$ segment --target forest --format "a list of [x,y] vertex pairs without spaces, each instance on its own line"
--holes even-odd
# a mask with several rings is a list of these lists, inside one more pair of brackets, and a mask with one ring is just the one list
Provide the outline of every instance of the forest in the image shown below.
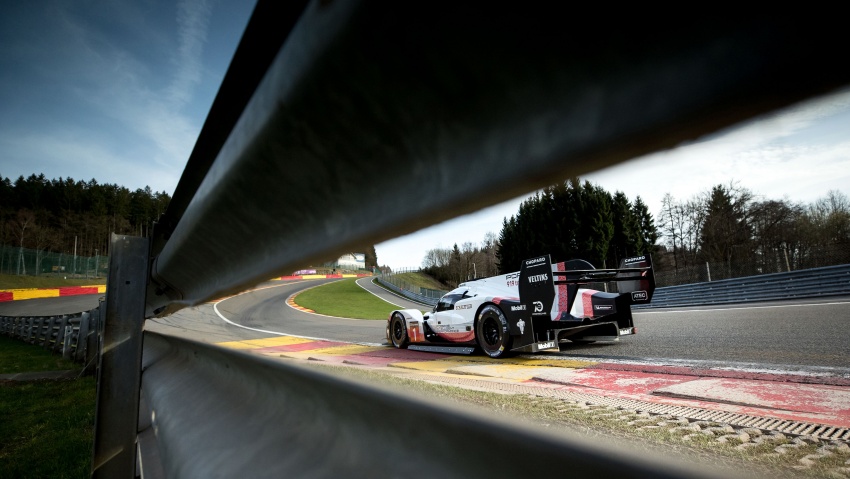
[[501,234],[488,233],[480,247],[469,242],[451,249],[433,249],[428,251],[422,263],[423,270],[450,286],[475,277],[485,277],[519,270],[520,261],[539,254],[549,254],[554,262],[578,258],[585,259],[599,268],[618,266],[622,258],[652,252],[657,239],[656,227],[646,205],[639,197],[632,202],[621,192],[611,194],[598,186],[572,178],[564,182],[546,188],[521,203],[517,215],[504,219]]
[[809,205],[785,199],[764,198],[734,182],[727,185],[717,185],[688,199],[678,200],[667,194],[663,199],[658,221],[659,232],[663,240],[656,254],[661,262],[655,267],[667,276],[662,276],[668,284],[676,284],[796,270],[850,263],[850,201],[844,193],[833,190],[825,192],[823,196]]
[[[32,250],[39,254],[51,252],[78,257],[108,256],[110,233],[148,236],[155,222],[168,206],[171,197],[166,192],[154,192],[148,187],[131,191],[125,187],[113,184],[100,184],[95,180],[85,181],[68,178],[48,179],[42,174],[25,177],[21,176],[13,182],[0,175],[0,242],[3,246],[3,272],[21,272],[16,256],[19,250]],[[45,270],[40,262],[21,262],[40,273]]]
[[486,277],[518,270],[521,260],[541,254],[550,254],[554,262],[577,258],[585,259],[598,268],[618,267],[621,258],[652,253],[659,286],[689,283],[850,263],[850,200],[840,191],[829,191],[811,204],[764,198],[733,181],[726,185],[716,185],[685,200],[678,200],[668,194],[664,197],[661,210],[655,218],[640,197],[630,200],[621,192],[611,193],[599,186],[575,177],[542,190],[524,201],[515,215],[504,219],[500,234],[487,233],[481,245],[468,243],[449,249],[429,250],[422,262],[423,270],[450,286],[475,277]]

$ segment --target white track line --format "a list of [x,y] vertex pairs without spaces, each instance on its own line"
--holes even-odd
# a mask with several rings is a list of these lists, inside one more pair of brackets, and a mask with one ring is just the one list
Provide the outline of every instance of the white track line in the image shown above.
[[818,303],[793,304],[787,305],[750,306],[752,307],[732,307],[724,308],[702,309],[672,310],[654,311],[656,310],[644,310],[640,309],[632,311],[635,314],[660,314],[679,313],[702,312],[727,311],[732,310],[766,309],[773,308],[782,308],[805,307],[819,306],[836,305],[841,305],[850,303],[846,301],[840,302]]
[[[382,298],[376,294],[374,292],[370,291],[363,286],[359,284],[359,279],[355,281],[357,285],[366,291],[379,299],[392,305],[403,309],[405,308],[405,306],[394,303]],[[367,279],[371,279],[369,278],[364,278]]]
[[[248,293],[295,284],[306,281],[306,280],[292,283],[288,283],[249,290],[220,300],[213,304],[213,309],[217,316],[221,318],[226,323],[240,328],[257,332],[282,336],[294,337],[304,339],[323,341],[343,342],[327,338],[313,337],[260,329],[245,326],[234,322],[225,317],[217,308],[218,304],[229,299]],[[382,344],[376,343],[351,343],[370,346],[382,346]],[[335,318],[338,319],[352,319],[350,318]],[[320,316],[324,316],[316,313],[312,313]]]

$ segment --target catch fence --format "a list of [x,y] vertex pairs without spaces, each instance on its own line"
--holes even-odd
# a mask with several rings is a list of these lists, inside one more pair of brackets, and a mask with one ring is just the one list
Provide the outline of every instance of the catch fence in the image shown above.
[[416,301],[431,305],[435,305],[441,296],[447,294],[445,290],[425,288],[414,284],[407,279],[406,273],[419,273],[420,269],[400,269],[396,271],[384,273],[377,277],[378,281],[382,283],[386,286],[389,285],[400,294]]
[[810,248],[805,251],[778,256],[769,261],[760,258],[744,259],[733,258],[725,262],[709,262],[694,260],[674,259],[671,253],[664,252],[654,255],[656,283],[658,287],[681,285],[779,273],[786,273],[830,266],[850,264],[850,244],[837,244],[826,247]]
[[42,250],[36,250],[7,245],[0,245],[0,274],[36,276],[50,276],[84,278],[100,278],[105,277],[108,269],[109,257],[104,255],[87,256],[75,255],[71,253],[60,253]]

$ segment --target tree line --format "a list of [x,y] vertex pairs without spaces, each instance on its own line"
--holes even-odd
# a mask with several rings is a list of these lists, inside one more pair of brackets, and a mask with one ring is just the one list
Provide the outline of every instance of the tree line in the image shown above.
[[452,249],[436,248],[427,251],[422,263],[422,270],[439,281],[452,287],[462,282],[473,279],[498,275],[499,270],[496,257],[496,250],[498,241],[494,232],[487,232],[481,245],[477,245],[471,242],[465,242],[459,247],[455,243]]
[[836,190],[827,192],[825,196],[810,204],[799,203],[788,200],[761,199],[750,190],[733,182],[728,185],[717,185],[686,200],[677,200],[668,193],[663,199],[658,225],[663,238],[662,270],[686,271],[703,268],[706,263],[713,265],[709,271],[713,279],[769,273],[839,264],[850,263],[850,201],[846,195]]
[[658,237],[653,218],[646,205],[639,196],[632,202],[621,192],[610,193],[603,188],[587,181],[581,182],[579,178],[573,178],[546,188],[523,202],[516,215],[504,219],[496,250],[501,274],[518,270],[522,260],[541,254],[550,254],[553,262],[575,259],[585,259],[597,268],[617,268],[621,260],[632,256],[652,253]]
[[0,176],[0,244],[42,251],[73,254],[76,245],[76,255],[83,256],[108,255],[110,233],[150,236],[153,224],[165,210],[171,198],[166,192],[154,192],[148,187],[131,191],[125,187],[114,184],[100,184],[95,180],[85,181],[68,178],[48,179],[42,174],[25,177],[21,176],[13,182],[8,178]]
[[652,252],[658,237],[653,218],[644,202],[638,197],[631,202],[623,192],[610,193],[598,186],[572,178],[564,182],[546,188],[521,203],[517,214],[505,219],[499,235],[489,232],[480,246],[468,243],[448,249],[436,248],[427,252],[422,264],[423,270],[451,287],[471,278],[493,276],[519,270],[521,261],[540,254],[550,254],[554,262],[579,258],[586,260],[598,268],[618,267],[621,259]]

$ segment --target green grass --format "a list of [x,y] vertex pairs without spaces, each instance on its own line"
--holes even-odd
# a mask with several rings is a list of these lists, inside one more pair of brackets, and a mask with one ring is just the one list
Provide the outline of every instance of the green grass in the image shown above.
[[[22,382],[0,381],[0,465],[0,478],[90,478],[96,394],[96,382],[94,377],[83,377],[73,380],[41,381]],[[64,361],[38,346],[28,344],[0,335],[0,373],[65,369],[76,367],[71,363]]]
[[410,272],[408,273],[402,273],[394,275],[397,278],[415,286],[428,289],[441,290],[447,291],[451,288],[441,283],[432,277],[424,273],[418,272]]
[[399,308],[382,300],[355,284],[355,278],[338,281],[310,289],[299,294],[295,299],[297,305],[313,310],[317,313],[332,316],[361,319],[386,320],[391,312]]
[[64,276],[50,276],[46,275],[40,276],[14,275],[0,274],[0,290],[11,289],[50,288],[72,286],[106,285],[106,278],[76,278],[64,279]]
[[24,372],[53,371],[76,369],[81,369],[80,366],[38,346],[31,345],[22,341],[5,336],[0,336],[0,374],[8,374]]

